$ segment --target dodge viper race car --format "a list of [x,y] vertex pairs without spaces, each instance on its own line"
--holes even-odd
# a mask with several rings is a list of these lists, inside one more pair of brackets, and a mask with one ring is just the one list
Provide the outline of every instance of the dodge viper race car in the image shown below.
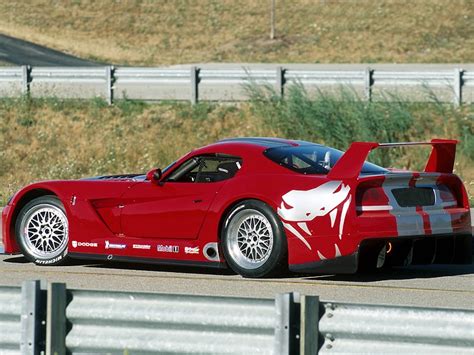
[[[309,142],[270,138],[237,138],[224,140],[192,151],[163,170],[153,169],[145,175],[104,176],[72,181],[48,181],[31,184],[14,194],[2,213],[3,240],[6,254],[20,253],[38,265],[58,265],[70,258],[144,262],[219,267],[229,267],[245,277],[263,277],[276,274],[287,267],[292,272],[353,273],[360,269],[398,265],[444,263],[470,263],[472,256],[470,213],[467,193],[460,179],[452,173],[457,140],[434,140],[424,143],[390,143],[354,142],[345,153],[329,147]],[[366,161],[369,152],[376,148],[420,144],[432,145],[432,149],[424,172],[388,170]]]

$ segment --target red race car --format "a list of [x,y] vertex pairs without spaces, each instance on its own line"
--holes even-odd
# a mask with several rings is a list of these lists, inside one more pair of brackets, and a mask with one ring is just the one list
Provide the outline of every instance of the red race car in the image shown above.
[[[107,176],[71,181],[50,181],[34,183],[17,192],[3,210],[2,219],[4,251],[11,254],[20,252],[28,259],[39,265],[58,265],[70,258],[127,261],[231,268],[245,277],[262,277],[273,275],[286,268],[296,272],[353,273],[359,269],[398,265],[442,263],[470,263],[472,258],[472,244],[469,203],[466,191],[460,179],[452,173],[457,142],[452,140],[433,140],[427,143],[403,143],[383,144],[368,142],[354,142],[345,153],[326,146],[308,142],[269,138],[238,138],[224,140],[192,151],[163,170],[153,169],[145,175],[129,175]],[[369,152],[376,148],[430,143],[432,150],[424,172],[390,171],[366,161]]]

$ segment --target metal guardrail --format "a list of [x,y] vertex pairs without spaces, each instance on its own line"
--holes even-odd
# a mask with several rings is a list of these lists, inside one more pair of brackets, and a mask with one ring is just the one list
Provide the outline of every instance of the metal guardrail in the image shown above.
[[65,284],[51,283],[46,290],[40,290],[40,281],[28,281],[20,288],[0,287],[0,354],[76,354],[83,353],[106,354],[204,353],[209,354],[291,354],[366,353],[471,354],[474,347],[474,311],[320,302],[317,296],[301,296],[295,293],[277,295],[274,300],[241,298],[78,290],[68,290]]
[[27,83],[27,79],[28,67],[24,66],[22,67],[12,67],[0,68],[0,97],[17,97],[23,94],[26,94],[28,90]]
[[113,72],[113,76],[114,82],[113,87],[114,99],[124,99],[154,101],[161,100],[189,100],[191,96],[191,75],[189,70],[175,69],[145,68],[122,68],[118,67]]
[[33,97],[83,98],[103,97],[109,101],[111,100],[111,88],[112,84],[111,77],[111,67],[77,67],[72,69],[67,67],[32,67],[28,72],[28,92]]
[[325,303],[323,315],[319,321],[319,331],[324,340],[318,354],[346,353],[401,354],[407,353],[416,354],[472,354],[474,347],[474,311],[447,310],[428,308],[402,307],[329,303]]
[[40,281],[30,281],[23,283],[22,287],[0,287],[0,354],[4,355],[15,354],[39,354],[41,348],[45,345],[41,340],[43,336],[41,323],[44,318],[45,307],[41,308],[43,302],[42,295],[40,288]]
[[265,354],[280,353],[280,349],[276,349],[276,340],[275,327],[277,323],[277,308],[274,300],[167,295],[136,293],[119,293],[71,290],[72,301],[68,304],[65,316],[72,327],[65,340],[65,344],[70,353],[117,353],[126,350],[132,353],[170,353],[245,354],[258,353]]
[[89,99],[95,97],[100,97],[112,103],[114,99],[123,99],[153,101],[168,100],[189,100],[194,103],[200,100],[221,101],[241,101],[249,99],[245,85],[250,83],[272,86],[278,95],[284,95],[287,89],[297,83],[302,84],[308,92],[320,92],[339,93],[342,87],[346,87],[367,100],[390,100],[394,98],[415,101],[432,100],[434,95],[438,100],[457,105],[474,102],[474,72],[460,69],[442,70],[410,71],[381,69],[349,70],[335,70],[301,69],[278,67],[274,70],[266,69],[238,67],[234,68],[202,68],[192,67],[188,69],[132,67],[34,67],[25,66],[21,67],[0,67],[0,97],[15,97],[28,93],[33,97],[51,97]]
[[21,338],[21,288],[17,287],[0,287],[0,354],[12,354],[19,353]]

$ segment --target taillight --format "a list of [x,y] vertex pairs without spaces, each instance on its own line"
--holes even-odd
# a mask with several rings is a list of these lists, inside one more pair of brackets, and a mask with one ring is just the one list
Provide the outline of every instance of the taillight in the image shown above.
[[386,194],[384,190],[381,186],[365,186],[363,185],[358,188],[356,196],[356,209],[358,212],[375,211],[385,211],[392,210],[392,206],[390,205]]
[[439,191],[439,193],[440,203],[443,208],[456,207],[458,206],[458,202],[453,193],[449,188],[448,186],[444,185],[438,185],[437,187]]

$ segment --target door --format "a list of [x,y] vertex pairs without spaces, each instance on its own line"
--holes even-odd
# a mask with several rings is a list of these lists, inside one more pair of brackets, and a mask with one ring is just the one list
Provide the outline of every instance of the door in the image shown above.
[[[241,166],[238,160],[231,161],[213,156],[199,156],[189,159],[177,168],[158,184],[147,181],[134,185],[123,197],[123,206],[121,210],[121,229],[124,236],[143,238],[178,239],[195,239],[198,235],[208,210],[217,193],[226,182],[226,180],[234,175]],[[236,169],[228,167],[235,163]]]

